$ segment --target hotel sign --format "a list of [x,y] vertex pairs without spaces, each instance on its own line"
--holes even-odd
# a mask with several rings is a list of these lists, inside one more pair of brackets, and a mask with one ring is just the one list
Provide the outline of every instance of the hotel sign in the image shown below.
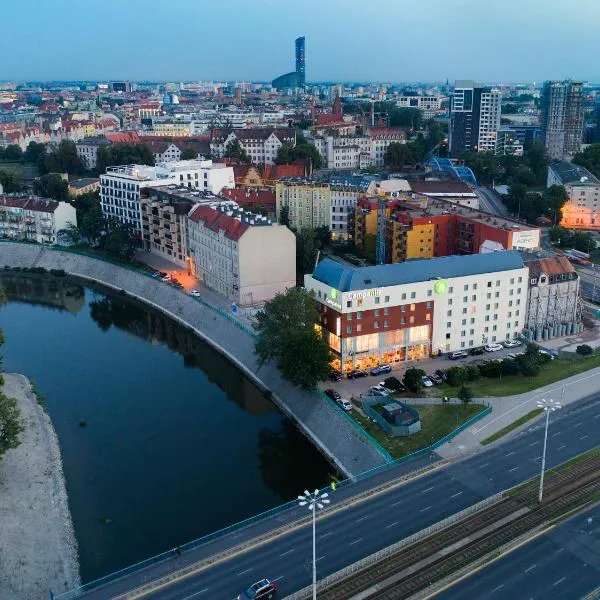
[[354,299],[362,299],[368,297],[375,297],[381,295],[381,289],[373,289],[369,290],[360,292],[354,292],[347,294],[347,298],[351,300]]

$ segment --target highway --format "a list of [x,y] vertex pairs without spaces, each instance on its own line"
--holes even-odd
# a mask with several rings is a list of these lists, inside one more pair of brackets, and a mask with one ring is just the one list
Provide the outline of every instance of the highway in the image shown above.
[[491,189],[483,187],[478,187],[477,190],[480,200],[480,209],[489,213],[504,217],[508,216],[507,210],[500,199],[499,195]]
[[492,600],[526,600],[536,598],[546,598],[570,600],[583,597],[600,585],[600,506],[596,506],[574,517],[547,533],[528,543],[434,596],[435,600],[471,600],[475,598],[484,598]]
[[[317,523],[317,576],[322,577],[455,513],[490,495],[526,480],[539,472],[543,438],[542,421],[538,422],[509,440],[485,451],[370,498],[357,505],[328,516],[324,513]],[[185,578],[175,579],[165,587],[143,597],[170,600],[197,600],[203,597],[228,599],[233,598],[256,580],[267,577],[278,582],[282,597],[310,584],[311,532],[309,527],[303,526],[261,546],[250,549]],[[600,443],[600,396],[595,396],[569,406],[551,417],[547,463],[548,467],[561,463]],[[152,567],[85,594],[84,598],[104,599],[117,596],[172,569],[198,560],[220,549],[240,543],[240,533],[213,543]],[[262,524],[263,528],[279,526],[287,514]],[[351,491],[331,493],[332,507]]]

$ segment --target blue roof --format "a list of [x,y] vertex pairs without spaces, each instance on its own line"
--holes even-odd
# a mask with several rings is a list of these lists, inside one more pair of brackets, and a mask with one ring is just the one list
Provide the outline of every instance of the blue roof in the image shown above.
[[313,273],[313,278],[337,290],[345,292],[422,282],[439,278],[451,278],[518,269],[524,266],[520,253],[515,250],[479,254],[450,256],[428,259],[411,260],[401,263],[364,267],[351,267],[328,258],[320,262]]
[[435,172],[441,172],[452,173],[460,179],[466,182],[477,186],[477,181],[473,172],[469,167],[462,165],[455,166],[451,159],[434,156],[426,161],[426,166],[430,167]]

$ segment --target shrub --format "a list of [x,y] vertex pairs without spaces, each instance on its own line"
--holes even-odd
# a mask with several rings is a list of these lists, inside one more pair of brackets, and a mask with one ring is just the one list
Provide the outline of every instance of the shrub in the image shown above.
[[395,391],[399,390],[401,386],[401,382],[395,377],[394,376],[390,376],[384,380],[384,386],[389,389]]
[[534,360],[528,359],[524,359],[521,364],[521,373],[525,376],[530,377],[539,375],[540,368],[539,364]]
[[446,372],[446,380],[448,384],[457,387],[462,385],[466,380],[466,375],[465,368],[461,366],[458,366],[449,368]]
[[479,366],[479,371],[481,376],[489,378],[499,377],[502,372],[502,366],[501,362],[491,361],[487,361],[480,365]]
[[520,366],[516,360],[512,359],[506,359],[502,361],[502,373],[508,375],[516,375],[521,371]]
[[466,404],[470,402],[473,398],[473,394],[472,390],[468,387],[463,385],[464,386],[461,386],[458,392],[458,397],[462,402]]
[[403,378],[403,382],[407,389],[414,393],[418,393],[422,390],[423,386],[422,377],[426,375],[423,370],[412,367],[406,370]]
[[480,378],[480,374],[478,369],[474,366],[471,365],[467,365],[463,367],[465,372],[465,379],[470,382],[475,381]]
[[576,349],[576,353],[585,356],[592,355],[593,351],[592,347],[586,344],[581,344],[583,345],[578,345]]

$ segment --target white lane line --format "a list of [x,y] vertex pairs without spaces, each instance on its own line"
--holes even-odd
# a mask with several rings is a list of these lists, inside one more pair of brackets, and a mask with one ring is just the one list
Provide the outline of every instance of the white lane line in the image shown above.
[[536,566],[538,565],[534,564],[533,565],[529,567],[526,569],[525,569],[524,573],[527,573],[536,568]]
[[531,447],[540,443],[542,443],[538,440],[536,441],[535,441],[529,444],[530,448]]
[[402,501],[397,501],[393,503],[389,506],[394,507],[402,503]]
[[600,414],[598,414],[594,416],[594,419],[600,418]]
[[563,445],[557,448],[557,450],[559,450],[563,449],[567,447],[567,445]]
[[491,589],[491,593],[494,593],[504,587],[504,584],[501,584],[492,590]]
[[507,457],[508,457],[515,454],[517,452],[513,451],[508,453],[504,456]]
[[555,553],[556,554],[558,554],[564,551],[564,548],[562,547],[558,549]]
[[554,433],[550,436],[553,437],[557,436],[561,434],[560,430],[559,432]]
[[420,510],[420,512],[424,512],[431,509],[432,507],[433,506],[430,506],[426,507]]
[[290,554],[294,552],[295,550],[296,549],[291,549],[287,551],[280,554],[279,556],[282,557]]
[[582,423],[584,422],[579,422],[577,423],[571,427],[576,428],[584,424]]
[[239,576],[243,575],[250,572],[254,568],[250,568],[237,574]]
[[512,472],[517,470],[520,468],[517,466],[515,467],[514,467],[508,470],[510,471],[507,472]]
[[560,584],[566,580],[566,576],[564,576],[552,584],[553,586],[554,587]]
[[206,592],[208,589],[209,588],[204,588],[204,589],[197,592],[193,594],[187,596],[182,599],[183,600],[188,600]]
[[478,467],[479,469],[480,467],[480,469],[485,467],[489,465],[489,462],[487,462],[483,464]]
[[327,556],[325,555],[321,555],[323,556],[318,557],[315,562],[317,562],[321,560]]
[[358,523],[364,520],[369,518],[370,515],[366,515],[356,520],[355,522]]
[[589,437],[587,434],[582,436],[578,439],[583,440]]
[[362,538],[358,538],[358,539],[353,541],[353,542],[350,543],[351,546],[356,544],[362,541],[364,539]]
[[451,498],[455,498],[459,496],[464,492],[461,491],[459,492],[458,492],[451,496]]
[[391,528],[399,524],[399,523],[397,520],[396,522],[386,525],[385,529],[386,528]]
[[334,532],[335,531],[331,531],[329,532],[328,532],[317,537],[321,540],[333,534]]
[[278,577],[270,580],[271,582],[280,580],[284,578],[284,576],[280,576]]
[[434,489],[434,486],[432,486],[422,491],[422,493],[426,493]]
[[535,458],[534,457],[533,461],[536,462],[542,459],[542,456],[539,456]]

